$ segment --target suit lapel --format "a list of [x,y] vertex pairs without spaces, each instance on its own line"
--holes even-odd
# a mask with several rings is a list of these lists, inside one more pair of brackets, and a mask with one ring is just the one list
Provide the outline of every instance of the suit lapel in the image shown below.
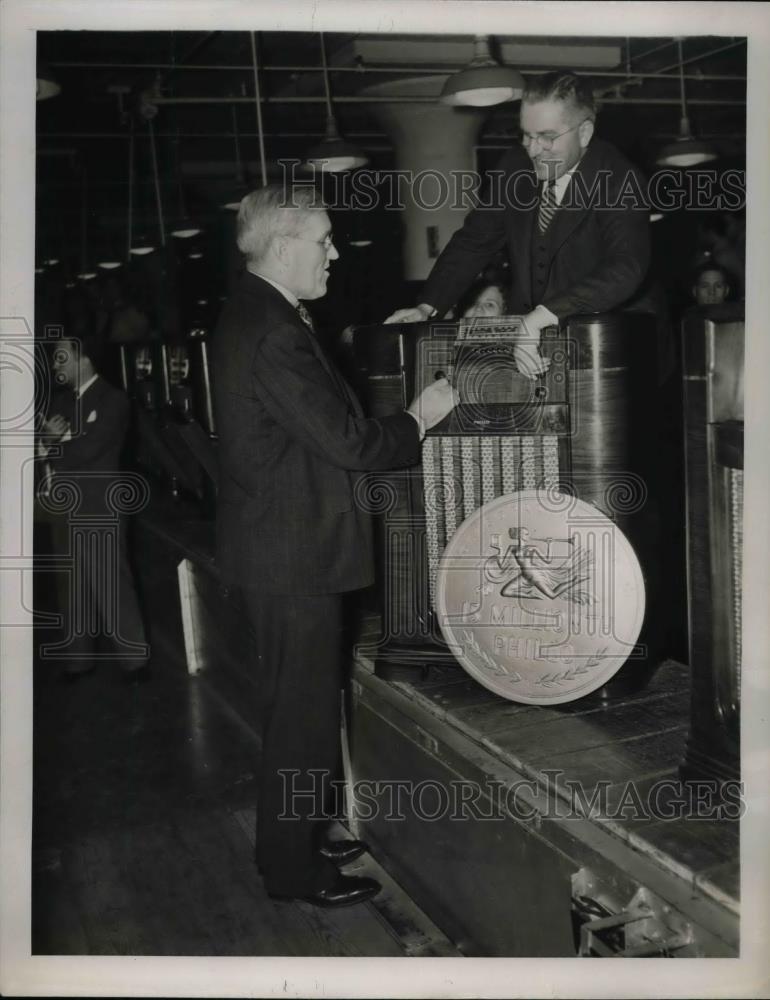
[[267,295],[284,309],[287,317],[303,330],[309,342],[314,353],[324,368],[341,395],[358,416],[363,415],[360,406],[356,397],[336,367],[323,349],[316,336],[302,320],[298,312],[292,305],[278,290],[262,279],[246,270],[244,277],[250,290],[257,295]]
[[302,324],[311,343],[313,351],[331,378],[340,393],[357,415],[361,417],[362,413],[360,405],[354,393],[332,360],[328,356],[319,342],[316,335],[308,328],[306,324]]

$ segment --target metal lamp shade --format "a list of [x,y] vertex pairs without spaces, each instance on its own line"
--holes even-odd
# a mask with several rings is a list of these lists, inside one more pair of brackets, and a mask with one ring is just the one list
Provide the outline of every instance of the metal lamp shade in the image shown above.
[[36,100],[39,101],[54,97],[60,93],[61,87],[47,63],[39,61],[37,65],[36,78],[37,85],[36,94]]
[[467,106],[482,107],[491,106],[520,98],[524,89],[524,79],[518,71],[509,67],[504,67],[490,61],[485,64],[472,65],[446,79],[440,98],[443,103],[454,106]]
[[683,136],[678,139],[664,146],[660,151],[656,161],[658,165],[672,166],[686,168],[715,160],[719,157],[713,147],[707,142],[695,139],[690,136]]
[[338,172],[354,169],[368,163],[368,157],[360,148],[340,136],[334,116],[330,113],[327,118],[326,133],[324,140],[310,148],[306,157],[305,166],[310,169],[315,169],[327,172]]

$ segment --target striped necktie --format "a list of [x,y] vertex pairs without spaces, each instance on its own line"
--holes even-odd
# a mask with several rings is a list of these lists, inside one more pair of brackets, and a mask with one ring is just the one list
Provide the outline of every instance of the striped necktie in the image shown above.
[[550,181],[545,184],[540,203],[538,217],[538,227],[541,234],[545,234],[550,224],[558,206],[556,200],[555,181]]
[[311,332],[314,332],[314,327],[311,315],[310,314],[302,302],[298,302],[297,307],[297,311],[302,322],[309,328]]

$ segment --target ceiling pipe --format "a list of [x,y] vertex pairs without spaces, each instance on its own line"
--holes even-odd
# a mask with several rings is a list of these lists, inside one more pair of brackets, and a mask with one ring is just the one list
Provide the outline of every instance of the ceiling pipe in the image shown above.
[[[692,56],[680,63],[673,63],[656,71],[651,71],[645,74],[633,73],[631,77],[626,79],[626,85],[632,85],[650,79],[668,79],[704,81],[709,80],[723,81],[729,78],[717,75],[709,76],[697,74],[684,75],[682,71],[684,66],[700,60],[746,44],[745,40],[740,40],[705,52]],[[668,74],[669,69],[679,68],[680,72],[673,74]],[[740,77],[740,81],[745,82],[747,77]],[[597,76],[600,74],[588,74]],[[679,40],[675,39],[671,43]]]
[[[739,47],[746,44],[746,40],[744,39],[692,56],[685,60],[681,64],[678,62],[672,63],[667,66],[662,68],[658,73],[650,72],[650,78],[659,77],[661,73],[666,73],[671,69],[691,64],[714,55]],[[681,74],[675,74],[677,80]]]
[[[196,71],[248,72],[252,70],[252,64],[210,65],[197,65],[175,66],[171,64],[58,62],[50,64],[58,68],[136,70],[151,71],[169,69]],[[329,66],[329,73],[352,73],[358,76],[371,75],[416,75],[420,74],[431,75],[457,72],[457,65],[442,64],[429,67],[388,67]],[[301,73],[322,73],[322,67],[315,65],[292,65],[278,66],[262,65],[259,72]],[[746,82],[746,75],[716,74],[692,74],[685,76],[685,80]],[[574,70],[576,76],[618,78],[626,78],[628,74],[622,71],[596,70]],[[633,78],[646,79],[662,79],[679,80],[678,74],[661,71],[632,72]],[[541,67],[521,67],[519,71],[526,75],[543,75],[552,69]],[[685,62],[695,61],[724,50],[720,49],[693,57]],[[743,43],[730,43],[729,49]]]
[[[255,99],[251,97],[223,96],[219,97],[161,97],[152,99],[152,104],[157,106],[166,105],[178,105],[250,103]],[[263,104],[326,104],[325,97],[270,96],[261,98]],[[680,104],[679,98],[616,98],[606,100],[606,103],[668,104]],[[711,106],[745,106],[745,100],[700,98],[691,100],[687,103]],[[336,104],[342,103],[351,104],[364,104],[389,103],[387,98],[369,98],[358,96],[341,96],[334,99]],[[402,96],[397,98],[400,103],[436,103],[436,99],[416,96]]]

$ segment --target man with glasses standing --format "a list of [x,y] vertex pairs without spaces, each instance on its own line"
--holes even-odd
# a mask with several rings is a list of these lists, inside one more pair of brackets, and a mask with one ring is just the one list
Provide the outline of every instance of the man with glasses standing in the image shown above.
[[[655,311],[646,300],[634,301],[648,271],[650,248],[648,209],[643,202],[644,185],[633,166],[609,143],[593,138],[596,112],[592,91],[584,79],[569,72],[552,72],[530,81],[522,97],[520,114],[521,144],[506,152],[496,170],[502,183],[495,185],[495,197],[472,210],[438,259],[424,286],[421,303],[415,308],[398,310],[385,322],[415,322],[443,315],[499,250],[507,246],[511,267],[510,313],[523,315],[534,347],[542,329],[572,314],[606,311],[632,305],[640,311]],[[544,363],[535,349],[519,354],[519,367],[532,378],[542,372]]]
[[223,580],[240,588],[245,611],[255,639],[262,736],[257,833],[257,858],[268,894],[278,898],[299,898],[327,908],[369,900],[381,887],[372,879],[347,877],[336,869],[366,850],[362,843],[326,840],[329,782],[338,779],[340,760],[340,693],[345,653],[343,646],[343,595],[374,582],[371,528],[368,515],[359,502],[355,479],[364,471],[406,466],[418,461],[421,437],[453,408],[455,395],[445,378],[431,385],[403,413],[367,420],[352,390],[320,345],[303,302],[324,296],[331,262],[337,259],[328,216],[314,188],[269,186],[245,196],[238,211],[237,241],[247,268],[222,311],[214,341],[214,393],[219,433],[220,482],[217,505],[217,560]]

